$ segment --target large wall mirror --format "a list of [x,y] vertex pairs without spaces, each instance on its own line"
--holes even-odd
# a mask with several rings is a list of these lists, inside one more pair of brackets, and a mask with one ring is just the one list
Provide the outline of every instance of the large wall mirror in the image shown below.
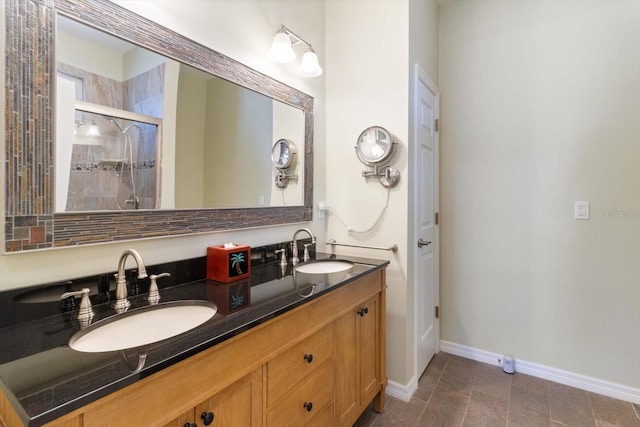
[[[55,0],[52,7],[50,1],[6,0],[7,114],[6,139],[6,252],[11,252],[159,236],[185,234],[310,221],[312,209],[313,99],[309,96],[261,74],[233,60],[105,0]],[[271,160],[272,145],[281,138],[294,141],[300,151],[295,173],[301,178],[282,189],[276,185]]]

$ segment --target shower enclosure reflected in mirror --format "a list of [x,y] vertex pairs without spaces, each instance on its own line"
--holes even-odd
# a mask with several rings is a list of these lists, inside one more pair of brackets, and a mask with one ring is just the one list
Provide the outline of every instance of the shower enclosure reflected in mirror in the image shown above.
[[[132,114],[128,112],[85,103],[77,102],[75,109],[59,107],[57,117],[56,160],[58,164],[56,171],[56,211],[120,210],[131,209],[150,209],[157,208],[159,203],[159,155],[161,148],[160,136],[162,120],[152,117]],[[58,81],[59,100],[62,93],[61,88],[65,84]]]

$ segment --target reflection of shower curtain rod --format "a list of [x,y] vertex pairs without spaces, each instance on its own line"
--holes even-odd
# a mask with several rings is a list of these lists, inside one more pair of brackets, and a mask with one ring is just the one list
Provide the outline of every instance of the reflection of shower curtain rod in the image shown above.
[[122,119],[160,126],[162,125],[162,118],[144,115],[129,111],[114,108],[97,104],[90,103],[83,101],[75,100],[75,110],[98,114],[111,117],[117,119]]
[[128,126],[123,129],[114,117],[110,117],[110,121],[114,124],[123,135],[127,135],[130,128],[135,127],[139,129],[141,129],[139,125],[135,123]]

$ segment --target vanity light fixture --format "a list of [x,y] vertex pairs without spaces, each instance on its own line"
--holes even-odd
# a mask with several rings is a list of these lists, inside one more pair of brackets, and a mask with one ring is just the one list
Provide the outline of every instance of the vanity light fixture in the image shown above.
[[279,31],[275,34],[272,45],[269,50],[269,55],[274,61],[282,63],[288,63],[294,61],[296,55],[293,49],[293,45],[300,43],[307,47],[302,57],[299,72],[303,77],[317,77],[322,75],[323,71],[319,64],[317,55],[310,44],[294,33],[286,27],[282,25]]
[[[101,136],[97,125],[93,119],[89,122],[81,120],[76,120],[74,128],[74,135],[78,135],[95,137],[99,137]],[[85,128],[86,126],[86,130],[82,130]],[[78,131],[80,128],[80,134]]]
[[99,129],[96,123],[92,120],[88,128],[87,132],[87,136],[99,137],[100,135]]

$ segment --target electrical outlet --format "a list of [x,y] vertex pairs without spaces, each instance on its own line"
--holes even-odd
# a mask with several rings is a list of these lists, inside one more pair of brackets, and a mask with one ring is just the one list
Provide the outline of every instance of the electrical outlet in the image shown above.
[[575,201],[574,206],[574,218],[577,220],[589,220],[590,216],[590,205],[589,201]]
[[321,201],[319,202],[318,203],[318,208],[317,206],[318,212],[318,219],[324,219],[325,217],[325,212],[328,208],[325,203],[326,202]]

